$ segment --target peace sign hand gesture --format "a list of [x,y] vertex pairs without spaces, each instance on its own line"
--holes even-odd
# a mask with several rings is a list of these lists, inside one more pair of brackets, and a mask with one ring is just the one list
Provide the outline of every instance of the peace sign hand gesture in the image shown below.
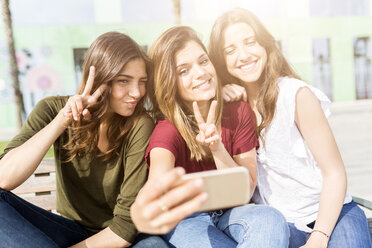
[[72,120],[78,121],[82,114],[84,120],[89,120],[91,115],[88,109],[91,105],[95,104],[100,96],[102,95],[106,88],[106,85],[102,84],[91,96],[91,91],[93,86],[95,74],[95,67],[91,65],[89,72],[88,78],[84,90],[82,94],[77,94],[69,98],[65,106],[61,111],[63,118],[62,124],[66,127],[70,124]]
[[207,118],[207,122],[205,122],[201,114],[198,106],[196,102],[193,102],[193,107],[195,118],[197,122],[199,129],[199,133],[196,137],[197,141],[204,145],[208,145],[211,151],[216,151],[221,143],[221,138],[218,132],[216,125],[214,124],[217,101],[213,100],[210,106],[210,107]]

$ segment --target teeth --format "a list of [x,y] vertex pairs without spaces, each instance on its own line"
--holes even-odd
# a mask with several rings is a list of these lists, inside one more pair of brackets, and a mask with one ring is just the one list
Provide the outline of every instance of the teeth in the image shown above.
[[207,81],[194,87],[194,89],[197,89],[207,87],[209,84],[210,80]]
[[243,71],[248,71],[254,67],[255,63],[249,63],[251,64],[247,64],[239,67],[241,68],[239,69],[245,70]]

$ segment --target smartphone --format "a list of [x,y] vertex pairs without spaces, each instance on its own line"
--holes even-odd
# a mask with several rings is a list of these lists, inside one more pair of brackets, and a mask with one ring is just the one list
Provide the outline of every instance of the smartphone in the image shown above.
[[182,176],[180,180],[188,180],[196,178],[202,178],[204,182],[203,190],[208,194],[208,198],[206,202],[201,206],[200,212],[205,211],[228,208],[241,205],[247,204],[249,201],[250,193],[249,178],[250,180],[249,174],[247,169],[243,167],[235,167],[226,169],[205,171],[187,174]]

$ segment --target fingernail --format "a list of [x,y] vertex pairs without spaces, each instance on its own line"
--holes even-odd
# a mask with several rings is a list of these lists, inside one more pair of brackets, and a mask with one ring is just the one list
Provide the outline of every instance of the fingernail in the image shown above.
[[201,200],[204,201],[208,199],[208,194],[205,192],[201,194],[200,197]]
[[203,180],[199,178],[200,179],[196,179],[194,182],[194,185],[199,188],[203,186]]
[[180,167],[177,167],[176,170],[176,174],[180,176],[184,175],[185,173],[184,169]]

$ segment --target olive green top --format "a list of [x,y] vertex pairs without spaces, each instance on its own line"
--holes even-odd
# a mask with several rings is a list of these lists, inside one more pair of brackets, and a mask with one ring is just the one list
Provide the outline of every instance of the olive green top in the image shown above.
[[[130,207],[140,189],[147,179],[148,169],[144,160],[144,154],[154,125],[151,117],[143,116],[132,132],[127,136],[119,150],[119,155],[105,162],[95,154],[89,154],[82,159],[75,159],[71,162],[65,164],[66,152],[63,148],[72,132],[67,128],[54,143],[55,162],[56,166],[57,198],[57,211],[63,216],[76,221],[92,233],[96,233],[108,226],[116,234],[129,242],[133,242],[136,232],[135,227],[130,218]],[[65,106],[69,96],[57,96],[42,99],[35,107],[27,119],[19,134],[13,138],[4,150],[4,154],[0,155],[0,159],[12,149],[22,144],[53,120],[61,109]]]

